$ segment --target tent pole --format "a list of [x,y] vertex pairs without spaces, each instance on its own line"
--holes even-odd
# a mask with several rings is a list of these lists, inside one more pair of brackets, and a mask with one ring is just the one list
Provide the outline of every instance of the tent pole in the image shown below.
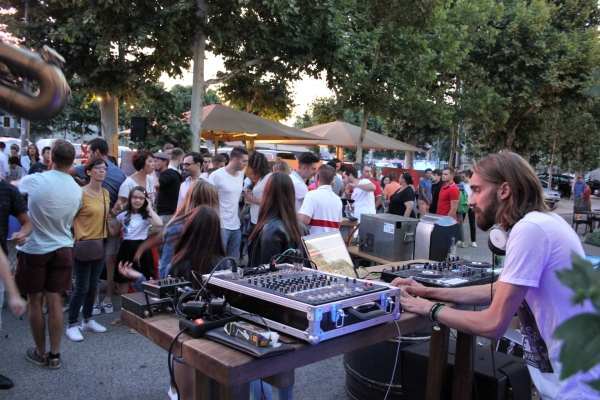
[[343,162],[343,148],[338,146],[337,146],[335,147],[336,151],[336,158],[337,158]]
[[247,148],[250,152],[251,151],[255,149],[255,139],[253,138],[248,138],[246,142]]

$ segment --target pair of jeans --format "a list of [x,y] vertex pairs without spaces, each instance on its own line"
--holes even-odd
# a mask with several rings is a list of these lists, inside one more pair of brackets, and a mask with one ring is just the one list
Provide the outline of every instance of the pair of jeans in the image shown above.
[[225,251],[227,257],[231,257],[238,261],[239,257],[240,248],[242,237],[241,229],[232,230],[221,228],[221,234],[222,240]]
[[92,313],[100,276],[105,263],[104,255],[100,260],[89,262],[81,262],[75,258],[73,272],[74,270],[75,282],[74,287],[69,304],[69,308],[68,325],[75,325],[78,321],[80,308],[83,304],[82,314],[85,321],[92,318]]

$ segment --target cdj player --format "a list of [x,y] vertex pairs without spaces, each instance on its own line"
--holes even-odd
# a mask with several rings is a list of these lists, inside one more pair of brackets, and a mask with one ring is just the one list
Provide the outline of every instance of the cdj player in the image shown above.
[[502,269],[498,268],[493,269],[491,264],[483,262],[461,260],[454,258],[440,262],[430,262],[392,266],[391,269],[384,269],[381,274],[381,279],[386,282],[391,282],[396,278],[410,278],[421,283],[426,286],[443,287],[460,287],[478,285],[491,283],[496,281]]

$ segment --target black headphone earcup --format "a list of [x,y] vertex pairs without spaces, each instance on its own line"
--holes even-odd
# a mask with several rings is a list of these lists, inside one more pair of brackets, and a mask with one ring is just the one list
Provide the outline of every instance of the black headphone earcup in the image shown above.
[[498,248],[494,245],[490,238],[488,238],[488,247],[493,254],[501,256],[505,256],[506,252],[505,250]]

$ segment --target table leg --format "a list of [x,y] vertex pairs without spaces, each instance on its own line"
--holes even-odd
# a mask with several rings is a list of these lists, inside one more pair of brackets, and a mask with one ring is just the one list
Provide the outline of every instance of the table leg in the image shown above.
[[456,355],[455,360],[452,399],[455,400],[470,400],[472,395],[473,387],[474,355],[475,338],[473,335],[461,332],[457,333]]
[[228,387],[220,384],[199,371],[195,370],[195,399],[198,400],[212,399],[227,400],[249,400],[250,396],[250,389],[249,384],[242,384],[232,387]]
[[444,325],[439,325],[440,330],[431,329],[430,351],[429,358],[427,379],[426,400],[439,400],[446,392],[445,388],[447,367],[448,356],[449,336],[450,328]]
[[271,385],[278,390],[278,400],[293,400],[293,389],[295,381],[295,370],[290,370],[276,375],[265,378],[263,380]]

